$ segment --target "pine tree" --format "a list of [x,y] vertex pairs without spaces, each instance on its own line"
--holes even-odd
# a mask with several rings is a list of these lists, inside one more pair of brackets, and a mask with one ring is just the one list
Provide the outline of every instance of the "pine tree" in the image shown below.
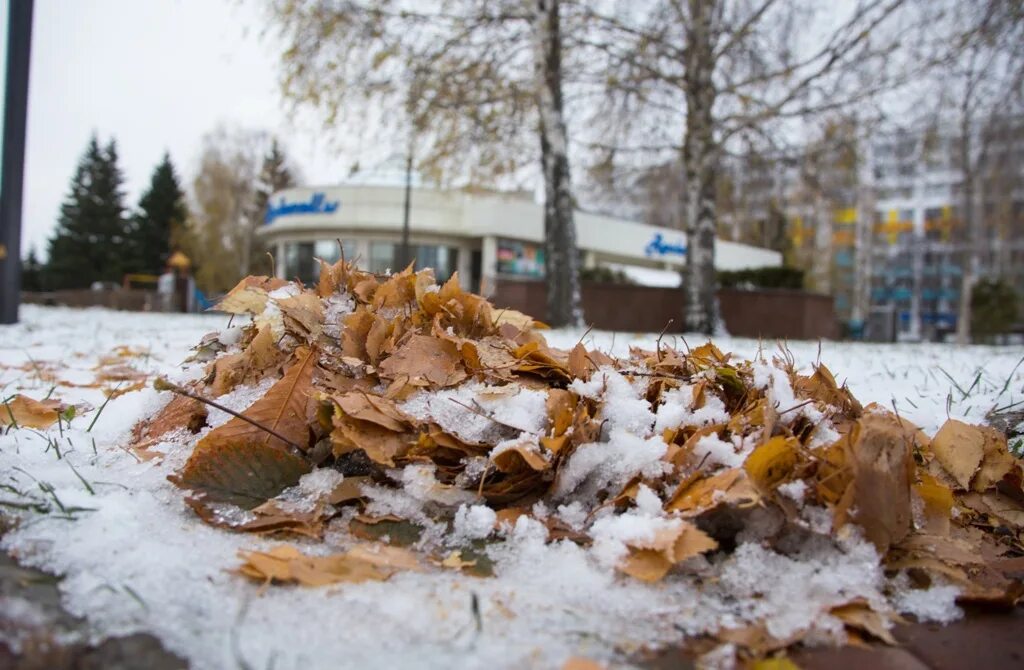
[[248,240],[248,249],[242,252],[248,254],[244,263],[246,273],[252,273],[254,267],[259,265],[267,250],[261,239],[255,235],[255,230],[264,223],[267,209],[271,196],[276,192],[295,185],[293,170],[289,167],[287,157],[275,137],[264,157],[257,183],[252,205],[252,209],[248,217],[250,226],[247,236]]
[[149,188],[140,199],[137,211],[132,219],[127,249],[126,269],[133,272],[160,274],[169,256],[172,242],[172,233],[185,223],[188,214],[183,193],[169,155],[165,153],[162,161],[154,170]]
[[88,287],[95,281],[121,282],[125,266],[127,225],[123,203],[123,176],[117,164],[116,142],[112,140],[103,149],[94,135],[78,165],[67,196],[61,207],[57,230],[49,245],[49,258],[46,273],[50,287],[55,289]]
[[22,261],[21,276],[21,288],[25,291],[34,291],[36,292],[44,290],[42,272],[42,266],[38,259],[35,247],[32,245],[26,258]]

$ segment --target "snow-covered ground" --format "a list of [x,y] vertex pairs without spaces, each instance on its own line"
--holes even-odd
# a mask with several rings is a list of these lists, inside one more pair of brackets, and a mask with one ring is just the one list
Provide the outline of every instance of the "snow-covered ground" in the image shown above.
[[[271,548],[280,542],[204,525],[183,502],[182,492],[166,480],[188,454],[169,451],[163,459],[141,460],[124,448],[134,422],[157,411],[167,399],[149,387],[120,396],[102,408],[103,390],[87,386],[105,372],[125,372],[120,366],[182,378],[181,362],[204,334],[227,325],[226,316],[175,316],[25,306],[19,326],[0,327],[0,396],[22,393],[92,406],[67,424],[42,431],[14,430],[0,437],[0,502],[36,506],[2,541],[3,548],[26,563],[66,576],[60,586],[69,612],[87,617],[94,637],[149,631],[197,668],[438,667],[558,667],[570,656],[608,658],[613,651],[627,656],[645,646],[676,642],[685,633],[701,633],[728,621],[768,617],[778,638],[809,623],[831,599],[874,598],[883,577],[872,549],[853,540],[845,551],[823,548],[810,561],[798,562],[748,543],[717,569],[718,582],[703,585],[696,579],[646,584],[618,576],[571,542],[546,543],[540,524],[519,524],[512,541],[494,551],[496,577],[478,578],[448,571],[398,573],[388,581],[314,589],[283,587],[264,590],[234,573],[238,550]],[[1024,401],[1024,351],[1019,347],[955,347],[943,345],[881,345],[824,342],[819,359],[864,402],[884,403],[932,434],[949,417],[980,423],[990,409]],[[632,345],[654,349],[656,334],[555,332],[547,336],[552,345],[569,348],[583,336],[588,347],[624,356]],[[743,358],[779,352],[777,343],[724,337],[716,345]],[[787,347],[801,367],[819,360],[818,342],[790,342]],[[935,618],[949,617],[952,592],[938,593],[916,610],[937,607]],[[32,620],[30,602],[6,602],[7,609],[20,608]],[[684,347],[682,339],[665,337],[666,343]]]

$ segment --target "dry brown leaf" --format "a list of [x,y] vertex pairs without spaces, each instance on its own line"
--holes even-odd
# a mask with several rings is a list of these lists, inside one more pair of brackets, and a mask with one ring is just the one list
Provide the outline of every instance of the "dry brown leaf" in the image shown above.
[[382,377],[388,379],[408,378],[410,384],[416,385],[442,387],[455,385],[467,377],[462,364],[461,354],[451,342],[424,335],[412,335],[396,352],[381,363],[379,369]]
[[288,449],[295,445],[304,450],[310,446],[311,419],[315,416],[312,398],[312,380],[316,356],[314,349],[301,348],[296,351],[293,363],[284,376],[259,399],[243,412],[246,417],[284,437],[287,442],[252,424],[235,417],[212,431],[199,444],[213,445],[227,443],[240,439],[257,440],[279,449]]
[[915,471],[911,443],[904,428],[893,415],[872,412],[864,414],[844,441],[847,457],[847,463],[853,472],[853,479],[837,508],[836,525],[841,527],[848,516],[864,529],[866,538],[874,544],[881,555],[885,555],[891,544],[899,542],[910,532],[912,525],[912,511],[910,493]]
[[168,478],[177,485],[198,492],[203,503],[227,503],[250,509],[277,495],[285,489],[298,483],[300,477],[311,469],[305,460],[285,450],[265,444],[257,436],[237,436],[229,440],[213,442],[201,440],[178,475],[173,475]]
[[477,563],[477,561],[466,561],[462,559],[462,553],[460,550],[456,550],[449,553],[442,561],[437,564],[448,569],[461,570],[465,568],[473,568]]
[[282,545],[265,552],[238,552],[244,563],[238,568],[238,572],[253,579],[266,582],[297,583],[306,586],[322,586],[339,583],[355,583],[367,581],[383,581],[399,570],[418,570],[419,564],[411,553],[395,547],[359,545],[345,553],[325,556],[307,556],[291,545]]
[[1001,481],[1010,471],[1014,467],[1015,459],[1008,449],[1006,436],[994,428],[987,426],[977,427],[982,433],[985,440],[983,459],[972,483],[972,489],[977,492],[982,492],[991,488]]
[[257,315],[262,313],[265,309],[269,293],[277,289],[290,284],[287,280],[262,276],[249,276],[243,279],[216,304],[210,310],[236,314],[246,314]]
[[931,447],[938,461],[962,489],[968,489],[985,456],[986,450],[986,435],[977,427],[969,425],[954,419],[948,419],[932,440]]
[[322,331],[324,318],[324,309],[321,299],[313,292],[303,292],[296,295],[277,299],[275,303],[281,312],[283,322],[288,332],[294,335],[300,335],[307,343],[314,344]]
[[6,426],[11,425],[26,428],[46,429],[58,421],[61,412],[65,410],[67,406],[55,399],[49,399],[38,401],[22,394],[18,394],[0,406],[0,425]]
[[867,602],[858,600],[831,609],[830,614],[840,619],[848,627],[868,634],[890,645],[896,645],[897,643],[890,630],[887,617],[871,609]]
[[401,432],[409,429],[412,423],[412,419],[399,410],[393,401],[387,398],[363,392],[353,392],[334,396],[332,400],[341,411],[352,418],[373,423],[392,431]]
[[369,361],[366,346],[369,332],[375,322],[375,315],[364,306],[360,306],[352,313],[345,317],[341,338],[343,355],[362,361]]
[[518,442],[506,447],[496,455],[492,455],[491,459],[497,469],[502,472],[508,473],[521,472],[525,467],[536,471],[547,470],[551,464],[539,450],[536,442],[531,438],[524,438]]
[[339,410],[333,417],[334,428],[331,434],[334,455],[338,456],[357,450],[363,450],[372,461],[388,467],[395,467],[395,458],[405,455],[414,440],[405,435],[380,426],[374,423],[350,418]]
[[682,522],[674,527],[668,528],[648,539],[631,543],[631,551],[618,567],[620,571],[643,581],[652,582],[662,579],[674,565],[684,560],[717,548],[718,543],[691,523]]
[[798,397],[805,397],[812,398],[828,405],[839,409],[841,413],[850,418],[858,418],[864,410],[861,405],[845,386],[840,388],[830,370],[823,364],[819,364],[812,375],[808,377],[798,376],[794,387]]
[[742,468],[730,468],[714,475],[714,476],[685,481],[679,486],[665,506],[667,511],[679,511],[685,516],[694,516],[720,505],[727,505],[739,507],[749,507],[760,501],[760,495]]
[[581,343],[577,343],[574,348],[570,351],[568,359],[568,369],[571,376],[585,380],[589,380],[593,366],[590,362],[586,350]]
[[206,423],[207,414],[206,405],[196,399],[176,394],[159,413],[151,419],[139,422],[133,429],[133,448],[138,449],[145,449],[157,443],[163,436],[172,431],[183,429],[193,434],[199,432]]

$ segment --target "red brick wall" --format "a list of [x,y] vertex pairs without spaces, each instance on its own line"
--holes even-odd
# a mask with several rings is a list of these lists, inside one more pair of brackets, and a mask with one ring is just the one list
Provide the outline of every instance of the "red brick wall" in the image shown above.
[[[721,289],[718,293],[721,312],[729,333],[735,336],[796,339],[837,338],[838,326],[831,297],[799,291],[782,289],[749,290]],[[601,330],[637,332],[659,332],[669,324],[666,332],[678,333],[683,331],[683,310],[685,297],[682,289],[659,288],[607,283],[583,282],[582,299],[586,322]],[[497,308],[507,307],[544,319],[546,288],[543,282],[522,280],[499,280],[491,300]]]

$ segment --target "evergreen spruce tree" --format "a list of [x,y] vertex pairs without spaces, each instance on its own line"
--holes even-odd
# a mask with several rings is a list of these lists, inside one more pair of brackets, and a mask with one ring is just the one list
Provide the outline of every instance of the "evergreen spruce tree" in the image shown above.
[[253,199],[252,208],[249,214],[250,230],[248,236],[248,262],[244,272],[250,273],[262,266],[267,249],[261,239],[255,235],[255,230],[264,223],[268,205],[271,197],[277,191],[294,186],[296,182],[293,171],[288,164],[288,160],[278,141],[274,138],[268,151],[264,156]]
[[127,225],[123,202],[123,177],[117,163],[116,143],[112,139],[104,149],[93,135],[71,181],[69,192],[62,206],[55,235],[49,242],[49,258],[46,271],[49,288],[56,289],[89,287],[94,281],[121,282],[126,265],[126,247]]
[[132,219],[127,247],[128,254],[126,270],[133,272],[160,274],[171,252],[172,234],[184,225],[188,214],[183,193],[169,155],[165,153],[163,159],[153,172],[149,188],[140,198],[138,209]]
[[21,274],[21,287],[23,291],[32,291],[36,292],[44,290],[42,271],[42,266],[38,259],[35,246],[32,246],[26,258],[22,261]]

